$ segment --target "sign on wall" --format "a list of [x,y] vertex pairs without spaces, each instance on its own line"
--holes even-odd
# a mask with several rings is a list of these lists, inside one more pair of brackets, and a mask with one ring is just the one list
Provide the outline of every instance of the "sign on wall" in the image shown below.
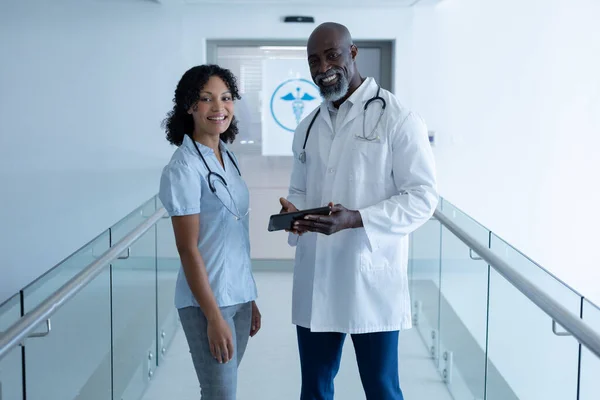
[[268,59],[263,61],[262,116],[262,155],[267,156],[291,156],[294,132],[299,123],[322,102],[318,87],[312,82],[307,63],[305,59]]

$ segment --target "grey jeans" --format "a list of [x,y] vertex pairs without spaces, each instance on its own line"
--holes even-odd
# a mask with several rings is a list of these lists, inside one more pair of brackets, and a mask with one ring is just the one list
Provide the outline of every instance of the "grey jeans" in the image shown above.
[[199,307],[187,307],[178,310],[181,322],[188,344],[201,389],[201,400],[236,400],[237,378],[237,370],[245,351],[248,341],[251,327],[252,309],[252,302],[247,303],[221,308],[221,312],[224,318],[229,325],[232,333],[234,353],[231,361],[223,364],[218,363],[211,354],[207,332],[207,320]]

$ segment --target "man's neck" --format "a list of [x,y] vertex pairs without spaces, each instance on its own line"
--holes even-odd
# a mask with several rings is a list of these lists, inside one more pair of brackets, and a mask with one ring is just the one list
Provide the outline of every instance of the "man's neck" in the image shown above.
[[360,74],[356,73],[355,77],[353,79],[350,83],[349,89],[345,96],[341,99],[335,102],[333,102],[334,107],[337,109],[359,88],[366,79],[361,77]]

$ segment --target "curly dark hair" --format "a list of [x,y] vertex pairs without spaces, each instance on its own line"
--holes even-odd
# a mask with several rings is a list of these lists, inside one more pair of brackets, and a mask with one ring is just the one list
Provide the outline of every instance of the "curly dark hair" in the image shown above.
[[[172,144],[177,146],[181,145],[186,134],[192,134],[194,127],[194,121],[192,116],[187,111],[199,101],[201,90],[210,78],[214,76],[221,78],[231,92],[232,98],[239,100],[240,97],[235,76],[229,70],[216,65],[206,65],[196,66],[186,71],[178,83],[173,101],[174,105],[172,110],[167,114],[167,118],[162,122],[162,126],[165,130],[167,140]],[[238,132],[237,120],[234,115],[231,121],[229,128],[219,136],[225,143],[233,143]]]

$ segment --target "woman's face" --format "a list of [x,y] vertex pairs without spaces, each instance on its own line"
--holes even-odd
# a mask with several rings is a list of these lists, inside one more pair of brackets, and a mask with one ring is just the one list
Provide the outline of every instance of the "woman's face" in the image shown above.
[[201,91],[199,100],[200,101],[187,112],[193,116],[195,124],[195,134],[204,134],[212,136],[218,136],[226,131],[229,127],[234,114],[234,103],[232,95],[229,89],[223,80],[217,76],[211,76]]

